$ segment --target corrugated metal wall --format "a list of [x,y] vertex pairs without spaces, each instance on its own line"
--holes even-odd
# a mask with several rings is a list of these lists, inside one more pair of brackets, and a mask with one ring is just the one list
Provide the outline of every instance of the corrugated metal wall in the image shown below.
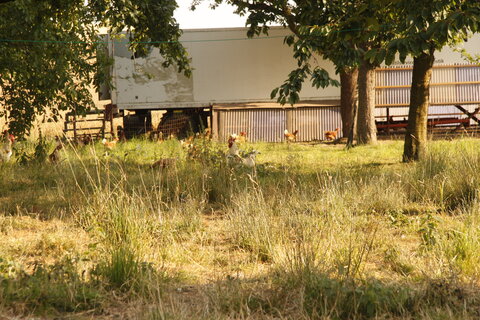
[[218,138],[222,141],[228,140],[229,135],[234,133],[238,134],[242,131],[247,132],[249,141],[254,142],[260,141],[273,142],[280,142],[285,140],[284,135],[284,130],[287,129],[291,132],[298,130],[297,141],[301,141],[324,140],[324,131],[332,131],[339,127],[341,136],[341,121],[340,110],[339,106],[323,107],[312,107],[304,108],[300,107],[288,109],[275,108],[261,109],[218,109],[214,111],[218,114]]
[[286,127],[286,111],[283,109],[275,109],[243,109],[221,110],[215,110],[218,114],[218,136],[220,140],[227,140],[232,133],[238,134],[243,131],[247,132],[249,141],[255,142],[260,141],[278,142],[283,140],[283,133]]
[[[228,110],[226,109],[214,110],[218,116],[218,137],[220,141],[226,141],[230,135],[234,133],[238,134],[242,131],[247,132],[249,141],[254,142],[262,141],[267,142],[280,142],[284,141],[284,130],[287,129],[291,132],[298,130],[297,141],[307,141],[324,140],[324,132],[339,129],[339,137],[342,137],[342,125],[341,120],[340,107],[336,106],[330,107],[316,107],[285,109],[236,109]],[[430,118],[443,118],[455,116],[465,118],[465,116],[453,105],[435,105],[429,107]],[[393,116],[396,121],[408,118],[408,107],[401,106],[399,107],[388,107],[389,116]],[[375,109],[375,115],[379,121],[385,121],[387,114],[387,108],[380,107]],[[464,104],[463,107],[471,113],[479,106],[476,104]],[[472,120],[470,121],[472,125],[477,124]]]
[[282,109],[261,109],[259,110],[248,110],[249,114],[250,123],[250,127],[247,131],[248,136],[250,141],[260,141],[279,142],[283,140],[283,134],[286,127],[286,111]]

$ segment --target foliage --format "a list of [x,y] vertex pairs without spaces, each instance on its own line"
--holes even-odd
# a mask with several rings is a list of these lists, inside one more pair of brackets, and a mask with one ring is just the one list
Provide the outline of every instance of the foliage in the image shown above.
[[[119,0],[67,0],[63,1],[53,0],[44,1],[22,0],[14,0],[0,5],[0,116],[7,118],[11,132],[20,136],[28,133],[37,115],[43,115],[43,121],[58,121],[61,111],[70,110],[81,114],[93,107],[92,94],[89,89],[102,83],[109,83],[107,71],[110,61],[106,56],[106,48],[98,34],[99,28],[106,26],[114,36],[125,30],[136,31],[130,35],[131,47],[139,54],[145,54],[149,46],[158,47],[165,58],[165,65],[176,63],[179,71],[191,75],[185,50],[178,41],[181,33],[172,13],[176,7],[176,1],[145,0],[141,1]],[[151,45],[147,45],[145,41],[152,41]]]
[[408,128],[405,137],[404,161],[411,161],[418,160],[425,156],[425,152],[427,140],[427,118],[431,69],[434,61],[434,53],[445,46],[462,40],[472,33],[479,32],[480,18],[480,9],[477,2],[468,0],[456,1],[441,0],[416,2],[418,6],[412,6],[411,1],[394,1],[392,13],[396,16],[398,23],[394,25],[395,38],[389,42],[386,48],[372,48],[366,55],[370,61],[380,62],[385,61],[386,64],[391,64],[394,60],[397,53],[401,62],[405,62],[406,57],[410,55],[414,58]]
[[454,43],[460,39],[468,38],[468,34],[479,32],[480,24],[480,9],[475,2],[462,0],[463,1],[436,0],[438,1],[423,1],[417,4],[423,9],[419,10],[417,6],[412,6],[410,1],[397,1],[393,8],[395,13],[398,17],[398,22],[395,26],[393,31],[396,35],[395,39],[389,42],[386,48],[374,48],[368,54],[370,61],[384,62],[388,65],[392,63],[397,52],[400,60],[403,63],[408,55],[416,57],[431,50],[438,50],[449,44]]
[[299,67],[291,72],[284,84],[272,91],[271,98],[278,97],[278,101],[283,104],[288,103],[293,104],[299,101],[299,93],[307,77],[316,88],[323,88],[330,85],[339,86],[338,81],[331,79],[327,71],[318,65],[314,56],[317,55],[334,63],[337,73],[350,68],[356,68],[360,63],[365,52],[372,47],[379,48],[387,40],[392,38],[390,28],[394,15],[389,14],[392,6],[379,1],[347,1],[343,0],[306,2],[300,1],[293,2],[277,1],[216,0],[216,3],[226,2],[237,7],[237,14],[248,15],[247,23],[249,27],[248,36],[252,37],[263,33],[267,34],[271,23],[277,23],[287,27],[292,31],[292,35],[286,36],[285,43],[291,46]]
[[[85,274],[78,273],[76,262],[70,258],[52,265],[44,265],[36,264],[32,273],[27,273],[18,266],[14,266],[10,261],[6,261],[0,258],[0,297],[2,297],[3,303],[9,303],[11,304],[20,303],[24,304],[26,309],[34,310],[38,313],[47,313],[53,310],[61,312],[76,312],[84,310],[89,310],[98,306],[103,294],[102,290],[98,289],[93,282],[86,281]],[[8,272],[4,272],[5,268],[8,268]]]

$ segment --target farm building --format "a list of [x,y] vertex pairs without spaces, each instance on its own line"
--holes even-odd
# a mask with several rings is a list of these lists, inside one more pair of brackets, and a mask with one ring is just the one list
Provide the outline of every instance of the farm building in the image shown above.
[[[192,60],[193,74],[191,78],[186,78],[172,67],[162,68],[163,59],[156,48],[145,58],[136,58],[134,53],[127,50],[127,40],[114,40],[107,37],[109,54],[115,59],[111,69],[114,89],[102,92],[102,98],[109,99],[119,112],[133,111],[134,115],[124,113],[125,130],[134,134],[152,129],[150,111],[155,110],[166,110],[165,115],[157,129],[176,133],[174,126],[184,126],[194,114],[198,119],[196,129],[207,125],[211,126],[213,135],[223,141],[232,133],[247,131],[250,141],[282,141],[284,130],[299,130],[297,140],[302,141],[322,140],[324,131],[339,128],[341,133],[341,121],[339,103],[341,89],[334,87],[316,89],[305,84],[300,95],[301,102],[294,106],[281,106],[270,99],[270,91],[282,83],[296,66],[291,49],[282,42],[288,32],[285,28],[273,27],[268,36],[251,39],[246,38],[246,28],[185,30],[181,40]],[[459,53],[449,48],[437,53],[432,80],[430,117],[432,126],[479,124],[476,115],[480,102],[480,67],[466,62]],[[411,63],[401,64],[397,62],[392,66],[378,68],[376,74],[376,118],[379,131],[391,131],[405,127],[409,101],[409,90],[412,68]],[[473,53],[480,47],[480,37],[476,36],[464,44],[466,51]],[[319,65],[335,76],[333,63],[317,58]]]

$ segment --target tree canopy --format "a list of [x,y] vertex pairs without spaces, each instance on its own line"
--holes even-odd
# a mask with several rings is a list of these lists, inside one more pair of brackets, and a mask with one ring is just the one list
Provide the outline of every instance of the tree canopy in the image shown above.
[[[334,49],[325,43],[317,41],[313,43],[311,37],[307,37],[307,30],[304,26],[315,24],[327,25],[332,16],[324,12],[330,8],[324,2],[298,1],[294,4],[281,0],[264,1],[234,0],[214,0],[218,4],[224,2],[235,6],[237,14],[247,15],[248,36],[253,37],[262,34],[268,34],[270,24],[280,24],[292,30],[292,35],[285,37],[285,43],[293,48],[294,57],[297,61],[297,67],[287,77],[286,81],[277,88],[273,90],[271,94],[272,98],[278,97],[278,102],[294,104],[299,101],[299,94],[305,81],[310,80],[312,85],[318,88],[333,85],[338,86],[338,81],[332,79],[324,69],[315,63],[314,54],[324,55],[328,53],[333,54]],[[334,50],[338,54],[346,52],[345,50]]]
[[106,26],[113,35],[124,31],[135,31],[130,34],[131,47],[138,54],[145,54],[149,46],[158,47],[165,60],[165,65],[175,64],[179,70],[188,76],[191,72],[187,55],[182,45],[178,42],[181,32],[172,14],[177,6],[176,0],[48,0],[44,1],[26,0],[0,0],[0,116],[6,118],[11,131],[19,135],[28,133],[37,115],[44,115],[45,120],[57,120],[61,110],[74,110],[81,113],[94,106],[90,88],[108,80],[106,70],[110,62],[105,53],[104,44],[99,38],[98,29]]
[[414,60],[412,76],[412,84],[410,94],[409,121],[405,138],[405,145],[403,157],[404,161],[418,160],[424,157],[427,140],[427,126],[430,82],[435,51],[465,38],[469,35],[480,31],[480,2],[469,0],[418,0],[414,7],[409,0],[397,0],[392,8],[392,14],[396,15],[399,22],[393,28],[395,38],[389,42],[387,46],[370,50],[367,54],[368,59],[379,63],[384,61],[387,65],[392,63],[397,53],[400,61],[404,62],[407,56],[412,56]]

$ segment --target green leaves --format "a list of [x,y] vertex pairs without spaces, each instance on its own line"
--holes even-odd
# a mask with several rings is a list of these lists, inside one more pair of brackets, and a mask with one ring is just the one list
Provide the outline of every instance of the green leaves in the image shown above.
[[[433,48],[439,49],[453,42],[469,33],[478,32],[478,24],[480,20],[480,7],[478,1],[461,0],[457,1],[445,0],[418,0],[414,6],[410,0],[401,0],[396,3],[395,9],[400,20],[406,21],[409,23],[396,25],[396,39],[390,42],[389,49],[398,53],[401,61],[404,61],[407,55],[415,57],[428,52]],[[389,61],[391,60],[391,55],[388,55]]]
[[329,86],[333,86],[337,87],[341,85],[340,84],[337,80],[331,79],[327,71],[322,68],[316,67],[313,71],[311,75],[312,79],[312,83],[314,87],[319,88],[325,88]]
[[145,54],[149,48],[146,41],[159,41],[153,45],[158,46],[168,65],[176,64],[179,71],[189,76],[191,72],[187,55],[183,47],[177,41],[181,34],[177,24],[173,17],[173,13],[177,5],[175,0],[85,0],[47,0],[43,1],[27,0],[16,0],[0,5],[0,38],[9,40],[0,42],[0,116],[8,119],[10,130],[19,136],[29,133],[30,127],[38,115],[43,115],[44,121],[58,120],[60,110],[74,110],[80,114],[95,106],[90,88],[101,83],[110,83],[108,71],[111,60],[107,57],[104,45],[98,37],[98,26],[108,26],[111,32],[119,32],[125,29],[136,30],[131,38],[132,46],[138,54]]
[[279,87],[274,89],[271,93],[270,98],[273,99],[277,96],[277,100],[281,105],[288,103],[292,105],[299,102],[299,94],[306,79],[310,78],[313,86],[317,88],[324,88],[331,85],[334,86],[339,86],[339,82],[337,80],[331,79],[327,71],[319,67],[315,67],[312,71],[310,64],[306,64],[301,67],[294,70],[290,73],[286,81]]
[[288,103],[292,105],[299,101],[299,93],[305,80],[310,72],[307,66],[302,67],[304,68],[298,68],[292,71],[289,75],[287,79],[280,87],[273,90],[271,94],[271,98],[273,98],[278,94],[279,95],[277,100],[281,105]]
[[386,65],[390,65],[394,62],[395,58],[395,51],[393,50],[387,50],[385,58],[385,63]]
[[371,49],[365,53],[364,58],[367,61],[371,64],[377,65],[381,64],[384,60],[387,54],[387,50],[383,48],[373,48],[375,49]]

